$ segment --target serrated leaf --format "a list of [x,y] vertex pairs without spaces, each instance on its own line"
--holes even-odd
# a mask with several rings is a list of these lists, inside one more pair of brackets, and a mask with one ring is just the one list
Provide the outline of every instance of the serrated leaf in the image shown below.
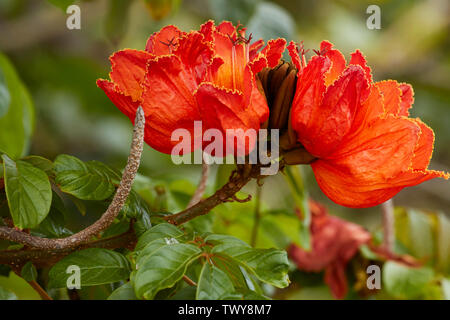
[[37,168],[26,162],[20,161],[15,162],[5,155],[2,155],[3,160],[5,187],[9,206],[14,225],[19,228],[32,228],[36,226],[45,219],[49,211],[52,200],[52,192],[50,183],[48,177],[45,172]]
[[415,268],[409,267],[393,261],[388,261],[383,265],[382,274],[384,288],[386,289],[387,293],[397,298],[415,299],[419,298],[428,283],[434,279],[434,273],[432,269],[427,267]]
[[59,155],[54,162],[54,170],[56,175],[55,180],[56,183],[62,191],[83,200],[103,200],[111,196],[115,189],[115,185],[119,183],[120,177],[117,172],[105,165],[97,161],[84,162],[72,156],[66,155]]
[[234,290],[233,284],[231,280],[225,272],[215,266],[210,265],[209,263],[205,263],[202,269],[198,283],[196,295],[196,300],[216,300],[221,299],[221,297],[232,293]]
[[141,265],[139,266],[134,279],[135,291],[138,298],[153,299],[157,292],[163,289],[172,287],[178,281],[183,277],[189,264],[200,256],[201,250],[194,245],[181,243],[177,243],[172,245],[167,245],[147,256]]
[[21,271],[21,277],[28,282],[35,281],[37,278],[37,271],[35,267],[31,261],[28,261],[23,267]]
[[162,223],[152,227],[152,228],[147,231],[140,237],[136,246],[135,251],[139,251],[143,249],[146,245],[153,241],[157,239],[164,238],[173,238],[177,239],[184,235],[182,231],[173,225],[168,223]]
[[[3,76],[3,84],[7,86],[9,97],[9,108],[1,110],[0,121],[0,152],[4,152],[14,159],[20,158],[28,151],[31,136],[34,124],[34,107],[29,93],[16,73],[15,69],[6,56],[0,53],[0,69]],[[5,93],[3,93],[3,100],[5,100]]]
[[228,256],[242,266],[251,273],[255,275],[260,280],[278,287],[283,288],[289,285],[288,273],[289,264],[287,258],[287,254],[285,251],[276,249],[256,249],[246,246],[227,246],[221,245],[213,248],[211,252],[214,254],[218,254]]
[[109,300],[136,300],[137,298],[134,292],[134,288],[130,282],[129,281],[112,292],[110,296],[106,299]]
[[71,254],[61,260],[53,266],[49,273],[50,282],[48,287],[57,288],[61,288],[66,287],[67,281],[71,274],[66,272],[68,267],[74,265],[80,267],[80,274],[81,286],[92,286],[110,283],[128,279],[131,271],[129,262],[123,255],[115,251],[99,248],[90,248],[84,250],[78,251]]

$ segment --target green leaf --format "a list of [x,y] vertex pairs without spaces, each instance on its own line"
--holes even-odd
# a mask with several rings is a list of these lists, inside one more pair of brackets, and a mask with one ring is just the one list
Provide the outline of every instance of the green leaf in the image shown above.
[[194,245],[181,243],[167,245],[162,247],[158,250],[147,256],[141,265],[139,265],[134,279],[135,291],[138,298],[153,299],[157,292],[163,289],[172,287],[178,281],[183,277],[190,263],[200,256],[201,250]]
[[134,225],[134,229],[137,237],[139,237],[148,230],[152,227],[151,220],[149,214],[145,213],[144,214],[138,217]]
[[136,192],[132,190],[129,195],[121,211],[125,215],[130,218],[138,218],[144,215],[148,215],[150,211],[147,204],[146,203]]
[[185,234],[182,231],[173,225],[168,223],[162,223],[152,227],[152,228],[147,231],[140,237],[136,246],[135,251],[140,251],[148,244],[155,240],[163,238],[179,238]]
[[111,294],[107,299],[108,300],[136,300],[137,298],[134,292],[134,288],[130,282],[128,282],[123,285],[115,290]]
[[31,164],[32,165],[44,171],[47,175],[51,176],[53,172],[53,163],[49,160],[43,157],[34,155],[32,156],[27,156],[23,158],[21,158],[21,160]]
[[221,299],[221,297],[234,292],[233,283],[225,272],[215,266],[210,265],[209,263],[205,263],[202,269],[199,280],[196,295],[196,300],[217,300]]
[[289,285],[289,281],[287,273],[289,266],[287,258],[287,254],[285,251],[276,249],[254,249],[248,246],[240,246],[232,245],[228,246],[220,245],[213,248],[212,253],[224,255],[231,258],[263,282],[271,284],[277,287],[283,288]]
[[235,237],[229,235],[215,234],[211,234],[206,237],[205,237],[204,241],[207,243],[213,244],[214,245],[216,250],[219,251],[223,251],[230,247],[241,246],[250,247],[248,244],[241,240]]
[[196,298],[196,289],[198,288],[191,286],[187,286],[183,288],[182,288],[176,292],[173,296],[168,299],[170,300],[195,300]]
[[52,191],[52,202],[49,214],[47,216],[39,225],[39,226],[31,231],[33,235],[42,236],[50,238],[59,238],[68,236],[73,234],[69,229],[65,228],[65,213],[66,211],[65,206],[59,195]]
[[109,167],[97,161],[84,162],[72,156],[66,155],[59,155],[54,162],[54,170],[56,174],[55,182],[63,192],[70,194],[82,200],[103,200],[111,196],[115,189],[115,185],[120,181],[120,175]]
[[415,268],[409,267],[392,261],[388,261],[383,266],[382,274],[384,287],[389,294],[396,298],[415,299],[419,298],[423,292],[426,286],[434,277],[434,273],[432,269],[427,267]]
[[18,299],[16,295],[12,292],[3,288],[0,285],[0,301],[3,300],[16,300]]
[[4,116],[8,110],[10,105],[11,99],[11,98],[5,77],[2,70],[0,68],[0,117]]
[[63,288],[67,286],[67,281],[71,274],[66,272],[68,267],[74,265],[80,267],[80,274],[81,286],[92,286],[110,283],[128,279],[131,271],[129,262],[123,255],[115,251],[99,248],[90,248],[84,250],[78,251],[71,254],[61,260],[53,266],[49,273],[50,282],[48,287],[57,288]]
[[288,11],[276,4],[268,2],[261,2],[257,7],[254,15],[252,16],[247,25],[247,34],[253,33],[253,39],[262,39],[266,40],[278,38],[292,39],[295,29],[295,23]]
[[5,155],[2,155],[3,161],[5,185],[8,202],[14,225],[19,228],[32,228],[36,226],[45,219],[49,211],[52,200],[52,192],[50,183],[47,175],[41,170],[24,161],[20,161],[15,162]]
[[[25,154],[29,147],[30,139],[34,124],[34,107],[29,94],[22,82],[17,75],[12,65],[6,56],[0,53],[0,71],[3,77],[3,91],[5,86],[8,88],[9,96],[9,107],[7,110],[4,106],[6,100],[4,91],[2,94],[3,96],[3,107],[0,106],[0,152],[4,152],[14,159],[19,158]],[[0,91],[2,90],[0,84]]]
[[28,261],[23,267],[21,271],[21,277],[28,282],[35,281],[37,278],[37,271],[35,267],[31,261]]

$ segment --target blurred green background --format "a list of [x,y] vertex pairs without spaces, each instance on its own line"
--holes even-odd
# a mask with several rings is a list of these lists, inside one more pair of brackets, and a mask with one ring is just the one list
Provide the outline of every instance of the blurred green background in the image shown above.
[[[392,79],[412,84],[415,92],[415,102],[411,114],[420,118],[434,130],[436,136],[435,149],[431,165],[432,169],[450,171],[450,11],[450,2],[446,0],[390,0],[383,1],[319,0],[315,1],[297,0],[261,1],[257,0],[133,0],[93,0],[89,1],[53,0],[0,0],[0,50],[10,58],[30,92],[36,108],[36,120],[29,153],[53,159],[60,153],[72,154],[84,160],[97,159],[117,168],[124,168],[129,148],[132,128],[131,124],[95,84],[96,78],[107,78],[110,67],[108,58],[113,52],[123,48],[143,49],[150,34],[169,24],[173,24],[184,30],[197,29],[207,19],[240,21],[256,39],[282,37],[288,40],[303,41],[306,48],[317,49],[321,40],[328,39],[348,57],[357,47],[365,54],[372,69],[375,80]],[[184,189],[188,185],[194,188],[199,178],[201,167],[194,165],[175,166],[169,156],[156,152],[146,145],[140,173],[156,181],[167,181],[174,188]],[[402,191],[393,199],[396,205],[426,209],[450,214],[450,189],[446,181],[436,179]],[[332,213],[362,225],[372,231],[379,228],[381,221],[380,208],[360,209],[348,209],[334,204],[321,193],[308,166],[304,170],[311,197],[327,205]],[[268,178],[263,188],[261,197],[264,208],[274,210],[291,208],[295,205],[282,175]],[[66,7],[72,3],[81,7],[81,30],[66,29]],[[370,30],[366,27],[367,7],[375,3],[381,7],[381,30]],[[212,192],[221,179],[215,166],[208,185],[208,192]],[[251,222],[254,203],[249,203],[241,206],[240,212],[248,210],[247,218]],[[326,297],[328,293],[326,287],[315,292],[309,292],[309,298]],[[232,232],[246,236],[245,223]],[[250,184],[243,191],[254,194],[255,185]],[[223,210],[233,217],[233,207],[223,206]]]

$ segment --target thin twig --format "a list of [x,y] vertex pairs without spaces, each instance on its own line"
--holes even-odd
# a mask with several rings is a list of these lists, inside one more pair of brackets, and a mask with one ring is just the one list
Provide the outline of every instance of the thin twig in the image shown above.
[[191,286],[197,286],[197,283],[195,282],[187,276],[185,275],[184,274],[183,279],[184,281]]
[[4,239],[27,245],[28,247],[46,249],[62,249],[75,247],[90,240],[94,236],[109,227],[121,210],[130,192],[133,180],[139,167],[141,155],[143,149],[143,145],[145,121],[145,116],[142,108],[140,106],[136,113],[136,117],[130,154],[119,185],[113,199],[105,213],[93,224],[79,232],[66,238],[52,239],[44,238],[33,236],[22,231],[7,227],[0,227],[0,239]]
[[256,243],[259,228],[261,215],[260,210],[260,203],[262,188],[262,187],[258,185],[257,184],[256,189],[254,216],[254,224],[252,230],[251,238],[250,243],[252,247],[254,247]]
[[164,219],[170,223],[177,225],[182,224],[199,216],[206,214],[219,204],[226,202],[232,201],[235,194],[240,190],[253,178],[261,177],[260,172],[261,166],[257,165],[239,165],[237,171],[233,171],[227,183],[218,190],[211,196],[184,210],[176,214],[165,216]]
[[383,245],[386,250],[390,253],[394,251],[395,237],[395,224],[394,209],[393,200],[391,199],[382,204],[381,206],[383,214]]
[[194,194],[190,200],[188,206],[187,204],[187,208],[189,208],[198,203],[202,198],[205,191],[208,178],[209,174],[209,165],[206,163],[205,158],[206,154],[203,154],[202,173],[200,181]]
[[39,294],[42,300],[53,300],[48,294],[37,282],[33,280],[33,281],[28,282],[33,289]]

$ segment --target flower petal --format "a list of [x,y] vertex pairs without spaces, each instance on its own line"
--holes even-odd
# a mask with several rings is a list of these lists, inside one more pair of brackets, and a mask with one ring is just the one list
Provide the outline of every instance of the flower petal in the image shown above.
[[412,168],[415,170],[426,170],[431,159],[432,154],[434,146],[434,142],[435,138],[433,130],[424,123],[419,119],[414,119],[420,128],[420,134],[418,142],[414,151],[414,156],[412,162]]
[[358,65],[362,67],[365,72],[367,78],[370,84],[371,82],[372,84],[372,73],[371,69],[367,64],[367,62],[364,56],[360,50],[357,50],[353,53],[351,53],[351,59],[349,63],[351,65]]
[[114,53],[110,58],[112,69],[110,76],[111,80],[117,85],[121,92],[131,97],[136,102],[141,96],[142,92],[142,83],[143,83],[146,70],[146,62],[153,56],[145,51],[127,49]]
[[409,111],[407,111],[411,108],[414,101],[414,93],[413,89],[411,85],[404,83],[400,83],[399,87],[402,92],[401,96],[401,100],[399,112],[399,115],[404,116],[409,116]]
[[291,58],[292,62],[295,66],[300,74],[302,69],[302,64],[301,59],[299,55],[298,49],[296,44],[294,41],[290,41],[289,45],[287,46],[288,52]]
[[264,41],[261,39],[251,44],[249,48],[249,60],[252,61],[258,56],[259,51],[264,45]]
[[345,58],[342,53],[338,50],[332,48],[333,44],[327,41],[322,41],[320,45],[320,51],[325,53],[322,54],[329,58],[332,63],[331,67],[325,77],[325,83],[327,87],[334,82],[340,75],[344,71],[346,64]]
[[223,33],[221,34],[232,36],[230,37],[236,36],[236,26],[235,28],[231,21],[222,21],[216,28],[218,32]]
[[[297,131],[301,137],[307,137],[311,128],[314,128],[315,125],[312,120],[313,120],[322,101],[326,88],[324,81],[324,75],[330,67],[330,59],[323,57],[315,56],[310,61],[304,70],[299,76],[297,82],[296,89],[291,111],[292,116],[291,119],[293,129]],[[296,50],[290,50],[295,54]],[[309,138],[305,138],[302,140],[310,140]]]
[[371,84],[369,97],[365,100],[357,110],[353,121],[352,128],[349,133],[349,136],[345,138],[350,140],[350,137],[358,135],[361,130],[366,130],[368,123],[377,118],[384,116],[385,111],[384,113],[383,97],[379,89],[375,86]]
[[156,135],[150,137],[148,144],[160,152],[171,153],[172,147],[178,143],[171,140],[172,132],[177,129],[182,128],[189,130],[192,136],[194,121],[200,119],[200,117],[195,99],[193,94],[197,87],[194,77],[191,72],[185,70],[180,60],[177,56],[172,55],[170,56],[164,56],[149,61],[147,74],[144,87],[142,106],[148,118],[146,126]]
[[114,83],[108,80],[98,79],[97,82],[97,86],[103,90],[107,96],[121,112],[125,114],[134,123],[135,116],[137,109],[139,105],[139,102],[133,101],[131,97],[120,92]]
[[[316,180],[323,193],[334,202],[340,205],[353,208],[362,208],[375,206],[388,200],[400,191],[403,187],[387,187],[383,188],[379,187],[373,187],[373,190],[363,191],[358,184],[359,182],[353,181],[351,176],[347,173],[343,172],[339,169],[335,168],[333,162],[319,159],[311,164]],[[364,181],[361,183],[368,183],[370,182]]]
[[[362,102],[367,99],[369,92],[368,84],[365,78],[363,70],[357,66],[349,66],[342,74],[340,78],[333,83],[327,90],[320,105],[312,106],[303,102],[303,110],[294,109],[293,122],[294,128],[297,132],[301,143],[311,154],[317,157],[324,157],[332,153],[339,145],[341,141],[351,128],[356,111],[360,107]],[[307,118],[305,110],[310,114]],[[304,74],[311,63],[305,69]],[[294,98],[294,104],[298,102]],[[307,106],[311,110],[306,110]],[[303,114],[304,118],[300,118]]]
[[147,42],[145,49],[148,52],[156,56],[170,54],[177,44],[179,38],[185,34],[185,32],[180,31],[177,27],[172,25],[169,25],[151,35]]
[[415,122],[409,119],[390,116],[389,117],[376,119],[370,123],[368,128],[360,132],[358,136],[353,136],[347,141],[343,141],[339,149],[328,159],[315,161],[311,164],[319,185],[323,191],[330,199],[339,204],[351,207],[365,207],[379,204],[393,196],[405,186],[396,181],[397,177],[408,170],[419,138],[420,128]]
[[273,68],[278,65],[279,62],[285,49],[286,44],[286,40],[281,38],[277,38],[279,39],[273,39],[269,40],[266,46],[261,52],[266,57],[268,64],[268,68]]
[[400,107],[402,92],[399,87],[399,84],[394,80],[387,80],[379,82],[375,83],[375,84],[383,95],[384,99],[384,105],[385,113],[393,115],[399,115]]
[[205,79],[206,72],[212,61],[213,56],[214,52],[210,44],[206,43],[202,34],[197,32],[192,32],[180,38],[178,46],[174,52],[175,55],[179,56],[181,61],[187,69],[191,71],[198,84]]
[[197,101],[205,129],[213,128],[218,129],[226,136],[226,130],[236,130],[237,139],[226,137],[224,148],[225,155],[230,154],[244,155],[249,153],[254,148],[256,141],[256,135],[252,135],[246,136],[247,130],[250,129],[259,130],[259,118],[256,113],[245,105],[245,99],[244,95],[236,91],[230,91],[225,88],[221,88],[211,83],[203,83],[199,88],[196,94]]

